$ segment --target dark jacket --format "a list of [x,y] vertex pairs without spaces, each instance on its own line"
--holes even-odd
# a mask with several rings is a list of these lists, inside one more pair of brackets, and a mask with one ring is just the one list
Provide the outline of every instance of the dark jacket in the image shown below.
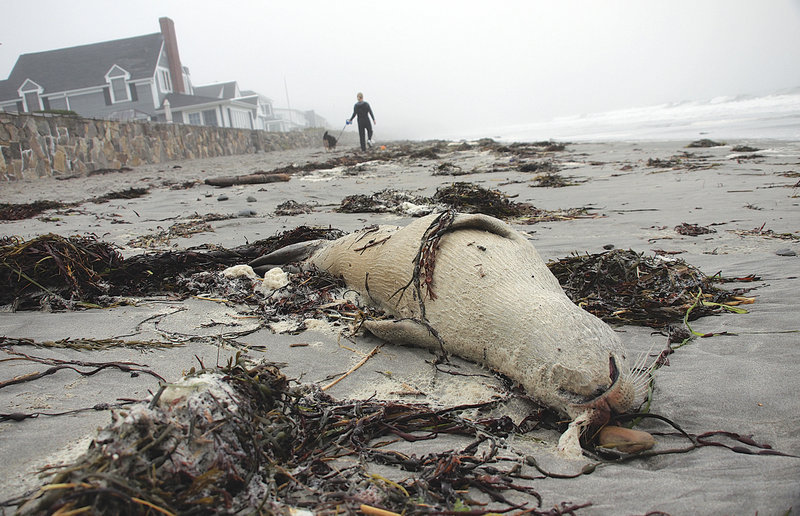
[[375,121],[374,115],[368,102],[364,101],[358,101],[354,106],[353,114],[350,118],[351,121],[356,116],[359,124],[362,125],[369,122],[369,117],[371,117],[373,122]]

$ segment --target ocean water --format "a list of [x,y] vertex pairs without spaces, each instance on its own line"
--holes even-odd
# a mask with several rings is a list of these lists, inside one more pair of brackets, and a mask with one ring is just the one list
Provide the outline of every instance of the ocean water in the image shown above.
[[565,141],[678,140],[706,138],[713,139],[769,139],[793,141],[800,141],[800,88],[788,92],[757,97],[720,97],[705,101],[695,101],[627,109],[577,116],[557,118],[549,121],[495,128],[491,132],[492,137],[500,141],[536,141],[553,139]]

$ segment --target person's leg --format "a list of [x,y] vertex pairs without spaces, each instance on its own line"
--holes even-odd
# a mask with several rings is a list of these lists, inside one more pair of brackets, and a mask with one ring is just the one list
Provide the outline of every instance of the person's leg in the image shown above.
[[366,128],[363,125],[359,123],[358,129],[359,129],[360,144],[362,151],[366,151],[366,145],[365,132]]
[[367,131],[367,137],[368,143],[371,148],[372,144],[373,131],[371,123],[368,121],[366,125]]

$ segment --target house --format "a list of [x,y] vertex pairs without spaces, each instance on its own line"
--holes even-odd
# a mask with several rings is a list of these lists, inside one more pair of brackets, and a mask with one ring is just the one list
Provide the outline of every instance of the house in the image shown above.
[[328,127],[327,121],[312,110],[304,111],[294,109],[280,108],[274,108],[275,115],[281,122],[281,131],[302,130],[308,128],[323,128]]
[[174,117],[177,110],[185,123],[197,125],[211,125],[204,121],[204,111],[211,105],[224,105],[222,112],[227,118],[228,126],[263,130],[280,131],[281,128],[273,113],[272,100],[265,96],[252,91],[241,91],[236,81],[226,82],[194,87],[193,94],[199,99],[205,99],[206,105],[199,103],[193,104],[187,99],[180,98],[174,94],[166,96]]
[[72,111],[84,117],[123,120],[143,120],[268,130],[281,127],[275,120],[270,99],[254,92],[240,92],[236,82],[196,87],[192,85],[189,69],[181,64],[173,20],[162,16],[159,20],[161,31],[153,34],[61,49],[20,55],[7,80],[0,82],[0,110],[8,112],[30,112],[60,110]]

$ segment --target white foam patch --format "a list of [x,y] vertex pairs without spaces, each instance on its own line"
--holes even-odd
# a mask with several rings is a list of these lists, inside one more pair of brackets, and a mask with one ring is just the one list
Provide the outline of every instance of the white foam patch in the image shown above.
[[256,279],[257,275],[250,265],[236,265],[223,270],[221,274],[226,278],[230,279],[235,278],[246,277],[252,279]]
[[315,319],[305,319],[304,322],[306,330],[319,333],[336,336],[343,330],[340,326],[335,326],[331,323],[325,320]]
[[228,398],[229,394],[222,387],[223,385],[217,376],[206,373],[194,377],[184,378],[177,382],[168,385],[161,394],[159,401],[160,404],[169,404],[195,393],[207,391],[214,395],[218,399]]
[[289,279],[288,274],[278,267],[275,267],[266,272],[262,283],[258,290],[266,295],[272,294],[271,292],[279,289],[289,284]]
[[269,327],[273,332],[278,334],[292,332],[296,331],[299,327],[299,322],[292,320],[288,320],[284,321],[273,322],[269,323]]

